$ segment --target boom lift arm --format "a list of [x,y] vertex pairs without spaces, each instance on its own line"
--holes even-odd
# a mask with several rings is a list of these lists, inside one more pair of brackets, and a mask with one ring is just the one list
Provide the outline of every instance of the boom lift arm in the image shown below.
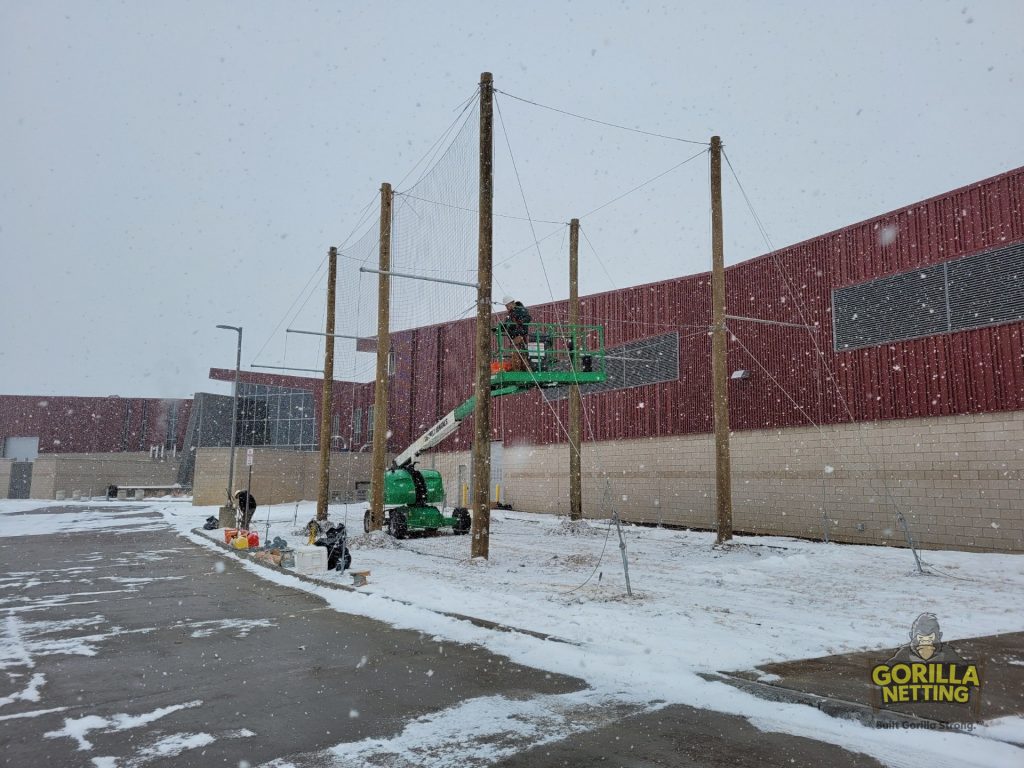
[[[533,371],[527,372],[509,372],[501,364],[515,352],[501,332],[497,337],[496,366],[492,367],[491,398],[524,392],[537,387],[546,388],[605,381],[603,330],[600,326],[571,326],[548,323],[532,323],[528,326],[527,351]],[[433,425],[406,449],[394,459],[392,469],[412,467],[420,454],[435,446],[457,430],[462,421],[473,412],[476,396],[472,396]]]
[[[572,384],[599,383],[605,381],[603,330],[600,326],[569,326],[530,323],[526,349],[517,349],[505,345],[503,334],[499,334],[490,384],[492,398],[521,393],[537,388],[563,387]],[[404,538],[409,531],[435,532],[441,527],[451,527],[454,534],[466,534],[470,531],[471,519],[468,509],[457,506],[448,517],[435,505],[444,503],[445,495],[440,472],[432,469],[417,470],[416,463],[421,454],[438,445],[457,430],[465,419],[474,412],[475,394],[440,419],[396,457],[384,476],[385,523],[393,538]],[[514,354],[529,357],[529,371],[511,370],[505,363]],[[370,532],[370,509],[364,513],[364,530]]]
[[[464,419],[473,413],[475,402],[475,395],[470,398],[450,412],[432,426],[403,452],[394,459],[391,469],[406,468],[414,465],[420,454],[436,446],[458,429]],[[515,386],[507,386],[491,391],[491,398],[523,391],[527,388]]]

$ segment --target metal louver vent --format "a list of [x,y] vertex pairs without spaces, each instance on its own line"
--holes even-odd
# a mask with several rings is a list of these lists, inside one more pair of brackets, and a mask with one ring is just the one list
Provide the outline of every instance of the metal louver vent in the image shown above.
[[947,263],[947,269],[950,303],[950,320],[951,330],[959,330],[1016,321],[1024,320],[1024,243]]
[[838,289],[832,291],[834,347],[839,351],[1016,321],[1024,320],[1024,244],[1019,244]]
[[[657,383],[679,380],[679,337],[677,331],[607,349],[606,365],[606,380],[599,384],[580,385],[580,392],[584,395]],[[545,398],[550,402],[568,397],[569,388],[562,387],[557,389],[545,390]]]
[[944,332],[948,329],[943,270],[940,265],[928,269],[894,275],[858,285],[835,290],[833,294],[833,317],[836,349],[841,350],[874,345],[896,340],[907,339]]

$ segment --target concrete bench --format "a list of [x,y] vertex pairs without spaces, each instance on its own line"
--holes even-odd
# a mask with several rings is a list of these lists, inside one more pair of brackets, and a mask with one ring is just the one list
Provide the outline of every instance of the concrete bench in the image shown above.
[[180,484],[153,485],[117,485],[117,498],[120,500],[126,500],[130,498],[137,500],[141,500],[148,496],[161,496],[179,494],[185,490]]

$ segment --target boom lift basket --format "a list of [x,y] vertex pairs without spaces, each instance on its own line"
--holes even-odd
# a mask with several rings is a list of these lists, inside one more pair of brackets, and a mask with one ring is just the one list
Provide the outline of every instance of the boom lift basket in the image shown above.
[[599,383],[605,381],[605,350],[603,325],[572,325],[557,323],[529,323],[525,351],[532,371],[512,371],[512,362],[518,351],[501,326],[496,327],[492,347],[491,390],[513,386],[526,388],[535,386],[545,388],[576,384]]

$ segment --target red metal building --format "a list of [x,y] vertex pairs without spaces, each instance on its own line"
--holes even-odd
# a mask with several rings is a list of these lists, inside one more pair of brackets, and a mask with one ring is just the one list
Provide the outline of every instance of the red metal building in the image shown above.
[[103,397],[59,397],[0,395],[0,449],[11,438],[38,438],[38,454],[94,453],[148,451],[155,445],[169,452],[181,448],[192,400],[174,399]]
[[[805,424],[895,419],[1024,409],[1024,167],[733,266],[727,270],[727,314],[747,319],[729,319],[728,365],[731,372],[748,371],[730,381],[730,418],[733,429],[773,428]],[[609,440],[712,432],[710,361],[710,275],[703,273],[581,298],[581,323],[605,325],[609,354],[660,335],[678,334],[678,377],[584,396],[584,429],[587,440]],[[389,396],[390,448],[398,451],[473,392],[473,319],[391,334],[396,363]],[[565,441],[567,400],[548,401],[541,392],[494,401],[493,439],[517,443],[542,444]],[[567,321],[566,301],[531,308],[535,322]],[[466,426],[438,448],[443,451],[468,448],[473,430]],[[766,325],[755,320],[778,321],[792,325]]]
[[[729,320],[728,371],[750,373],[730,381],[730,422],[737,430],[1024,409],[1024,167],[727,268],[727,309]],[[581,301],[581,323],[604,325],[610,357],[657,338],[677,338],[676,366],[656,382],[611,389],[584,397],[584,429],[586,440],[612,440],[712,432],[710,361],[710,276],[704,273],[584,297]],[[181,448],[192,401],[155,399],[0,396],[0,437],[39,435],[39,453],[144,451],[159,443]],[[472,394],[474,321],[468,320],[392,333],[394,364],[388,403],[389,449],[401,450],[438,419]],[[535,392],[493,402],[492,439],[516,443],[546,444],[564,441],[568,401]],[[334,382],[332,427],[335,450],[368,450],[371,438],[373,383]],[[318,426],[322,381],[314,378],[242,372],[241,383],[291,388],[311,393]],[[893,297],[917,301],[918,285],[925,286],[922,312],[947,317],[941,329],[910,316],[904,329],[885,320],[901,315]],[[536,322],[566,322],[565,301],[531,307]],[[473,430],[467,425],[439,447],[442,451],[468,448]],[[836,313],[835,307],[863,306],[872,318],[871,328],[858,321],[858,312]],[[233,382],[234,370],[211,369],[210,378]],[[997,303],[1001,316],[969,318],[987,312]],[[940,293],[937,306],[927,306],[932,288]],[[777,321],[791,325],[766,325],[755,320]]]

